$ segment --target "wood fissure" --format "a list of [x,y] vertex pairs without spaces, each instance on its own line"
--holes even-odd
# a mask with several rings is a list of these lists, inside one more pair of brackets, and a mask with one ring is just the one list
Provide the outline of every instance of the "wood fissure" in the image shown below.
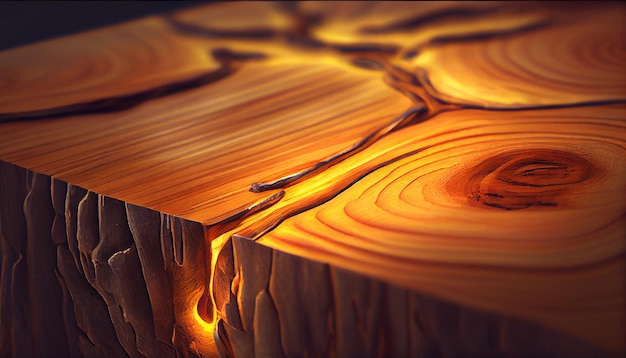
[[621,356],[625,351],[626,203],[626,90],[625,6],[621,4],[390,2],[238,2],[209,4],[0,52],[0,356],[204,357],[290,357]]

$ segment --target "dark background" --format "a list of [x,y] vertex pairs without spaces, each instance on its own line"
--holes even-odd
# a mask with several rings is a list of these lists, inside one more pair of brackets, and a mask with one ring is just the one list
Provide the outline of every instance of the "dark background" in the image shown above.
[[0,1],[0,51],[30,43],[105,26],[152,14],[157,14],[213,2],[210,1],[55,1]]

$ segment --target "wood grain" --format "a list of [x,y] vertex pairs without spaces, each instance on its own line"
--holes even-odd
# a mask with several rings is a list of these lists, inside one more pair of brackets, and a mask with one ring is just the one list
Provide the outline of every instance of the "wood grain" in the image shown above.
[[198,45],[194,40],[180,36],[169,30],[165,20],[153,17],[113,26],[104,31],[96,30],[5,51],[0,58],[0,120],[28,117],[39,117],[78,111],[88,108],[99,109],[115,106],[124,107],[147,96],[154,96],[178,86],[182,87],[186,84],[202,83],[217,76],[223,66],[209,54],[211,49]]
[[0,52],[0,355],[27,356],[44,352],[91,356],[221,356],[226,357],[291,356],[620,356],[625,352],[626,242],[626,105],[624,33],[625,7],[622,3],[380,2],[240,2],[212,4]]
[[380,73],[357,68],[326,56],[320,58],[280,59],[248,64],[229,79],[167,97],[149,105],[143,105],[121,113],[73,116],[61,119],[7,123],[0,134],[0,154],[4,160],[44,173],[106,195],[159,211],[207,224],[229,217],[258,201],[260,196],[247,191],[253,182],[276,179],[307,168],[352,146],[362,138],[386,125],[412,106],[410,100],[385,86]]
[[562,20],[549,28],[542,28],[511,38],[495,38],[485,41],[427,47],[413,62],[414,67],[430,84],[428,93],[446,101],[493,108],[509,107],[513,108],[618,101],[626,100],[626,49],[624,45],[626,38],[626,12],[622,9],[600,11],[588,8],[584,13],[580,13]]
[[446,38],[471,38],[480,34],[504,33],[536,23],[544,22],[551,14],[544,8],[537,12],[532,4],[526,3],[522,5],[513,3],[505,6],[501,3],[452,1],[440,2],[423,2],[411,4],[402,1],[368,2],[344,2],[338,7],[336,3],[314,2],[300,2],[300,11],[308,16],[321,19],[310,27],[310,33],[312,37],[324,43],[347,46],[357,44],[382,46],[400,57],[412,57],[416,55],[415,48]]
[[[520,317],[530,318],[590,340],[614,351],[624,350],[624,264],[626,225],[625,219],[626,127],[622,117],[625,106],[599,107],[518,112],[458,111],[442,114],[421,125],[400,130],[325,173],[329,182],[361,174],[347,169],[360,162],[375,168],[330,201],[286,220],[258,240],[263,244],[291,253],[344,266],[392,282],[477,307],[493,309]],[[375,163],[409,152],[413,154],[377,169]],[[290,200],[288,188],[285,199],[276,205],[277,210]]]
[[266,2],[244,1],[239,3],[218,3],[210,6],[198,7],[173,13],[169,18],[178,26],[186,31],[217,38],[265,38],[277,36],[281,32],[287,31],[293,27],[293,18],[288,12],[289,5],[278,2]]

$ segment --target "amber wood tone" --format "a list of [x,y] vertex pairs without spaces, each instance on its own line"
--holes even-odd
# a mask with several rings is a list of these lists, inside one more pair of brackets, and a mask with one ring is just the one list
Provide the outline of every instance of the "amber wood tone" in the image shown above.
[[619,357],[626,351],[626,7],[622,3],[428,2],[233,2],[206,5],[0,52],[0,356],[187,357],[446,357],[469,356]]
[[469,110],[444,113],[428,123],[398,131],[351,158],[375,165],[401,145],[402,151],[413,151],[412,155],[373,171],[330,201],[286,220],[260,239],[261,243],[292,253],[343,264],[349,268],[474,307],[487,308],[519,317],[530,318],[616,350],[623,349],[624,304],[616,297],[624,297],[625,210],[626,126],[622,119],[626,106],[601,109],[606,118],[598,117],[598,107],[507,114],[506,125],[502,123],[502,113]]
[[1,119],[40,117],[83,110],[87,108],[105,108],[115,103],[132,102],[132,97],[140,94],[149,95],[189,83],[204,81],[223,69],[219,62],[191,39],[179,35],[169,30],[165,21],[157,18],[146,19],[110,27],[105,31],[97,30],[5,51],[0,58],[0,75],[3,81],[0,87],[3,95],[0,101]]

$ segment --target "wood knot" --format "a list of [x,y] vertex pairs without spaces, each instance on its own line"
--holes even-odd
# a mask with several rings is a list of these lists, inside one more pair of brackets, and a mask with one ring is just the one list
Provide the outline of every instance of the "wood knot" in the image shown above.
[[449,191],[454,194],[466,197],[472,206],[485,207],[507,210],[516,210],[541,207],[547,208],[567,205],[569,196],[573,195],[579,189],[589,184],[588,180],[598,173],[598,168],[585,158],[573,153],[558,150],[537,149],[533,150],[519,150],[507,152],[491,157],[466,170],[450,182]]

